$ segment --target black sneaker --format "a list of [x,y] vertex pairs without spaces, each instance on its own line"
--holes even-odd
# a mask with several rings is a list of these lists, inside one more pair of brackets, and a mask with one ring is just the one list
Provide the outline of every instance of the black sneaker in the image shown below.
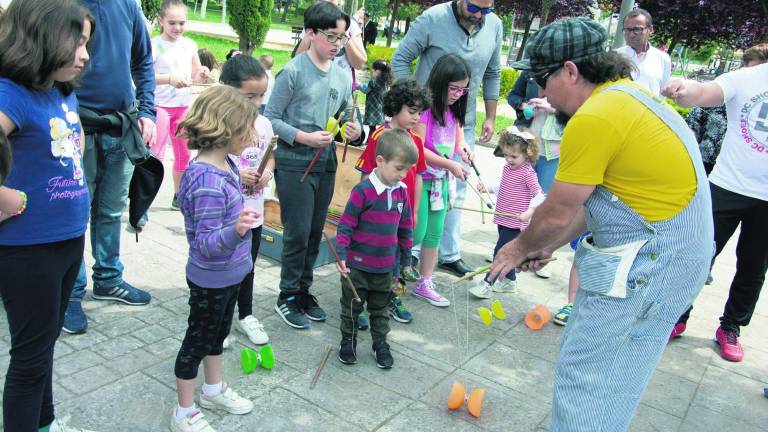
[[438,264],[438,267],[448,271],[459,277],[461,277],[468,273],[472,272],[474,270],[467,266],[461,258],[457,260],[452,262],[447,262]]
[[180,210],[180,206],[178,201],[178,197],[177,194],[174,194],[172,199],[171,206],[170,205],[171,210],[178,211]]
[[315,296],[308,293],[303,293],[303,310],[307,318],[314,321],[326,321],[326,314],[324,310],[319,306],[317,300]]
[[356,339],[349,337],[343,337],[340,345],[338,357],[339,361],[345,364],[351,365],[352,364],[356,364],[357,360],[356,355],[356,347],[357,343]]
[[394,362],[393,358],[390,352],[390,348],[387,342],[380,342],[373,345],[373,354],[375,358],[378,367],[384,369],[388,369],[392,367]]
[[291,296],[284,299],[279,297],[274,309],[289,326],[299,329],[306,329],[310,327],[310,325],[299,304],[299,299],[295,296]]

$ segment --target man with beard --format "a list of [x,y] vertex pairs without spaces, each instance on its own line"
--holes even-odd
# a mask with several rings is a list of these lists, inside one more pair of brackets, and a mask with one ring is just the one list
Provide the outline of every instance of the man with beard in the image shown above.
[[587,230],[593,232],[580,241],[574,261],[581,280],[572,313],[564,333],[556,367],[551,431],[627,430],[644,390],[662,354],[676,317],[689,306],[703,285],[713,251],[713,232],[709,187],[695,138],[678,113],[657,101],[649,91],[629,79],[633,67],[629,60],[617,53],[603,51],[608,33],[596,22],[581,17],[555,22],[541,29],[526,46],[530,58],[513,66],[518,69],[530,70],[553,108],[571,117],[562,137],[559,169],[548,198],[537,209],[528,228],[499,251],[491,268],[490,281],[520,266],[536,269],[560,247]]
[[[434,63],[446,53],[457,54],[469,64],[471,74],[469,86],[467,109],[464,125],[464,138],[470,148],[475,148],[476,98],[482,81],[486,118],[483,124],[480,142],[488,142],[493,134],[500,83],[500,52],[503,36],[502,24],[498,16],[493,13],[494,0],[456,0],[433,6],[421,14],[411,25],[409,30],[392,56],[391,67],[396,79],[405,78],[411,76],[410,65],[414,59],[419,58],[414,77],[421,85],[425,84]],[[472,270],[461,260],[460,243],[460,210],[455,208],[446,214],[445,227],[439,250],[439,267],[461,276]],[[466,194],[465,182],[457,182],[455,205],[460,206]],[[456,154],[456,160],[461,163],[461,158]]]

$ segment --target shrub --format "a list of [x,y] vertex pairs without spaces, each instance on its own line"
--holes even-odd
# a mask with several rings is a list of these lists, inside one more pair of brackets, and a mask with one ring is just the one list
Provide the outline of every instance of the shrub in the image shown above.
[[503,67],[501,71],[500,87],[500,91],[499,98],[506,98],[513,88],[517,80],[520,75],[520,72],[512,68],[508,67]]
[[148,21],[153,22],[158,17],[160,8],[163,0],[141,0],[142,11]]
[[259,47],[263,44],[268,30],[271,24],[271,12],[274,6],[274,0],[229,0],[228,5],[229,12],[228,17],[228,21],[231,26],[239,36],[239,50],[249,55],[251,54],[254,48]]
[[[366,49],[367,55],[367,66],[369,70],[374,61],[381,59],[391,63],[392,57],[395,51],[395,47],[390,47],[373,45],[369,45]],[[410,68],[411,74],[413,74],[416,66],[417,60],[415,60],[411,63]]]
[[692,108],[685,108],[678,105],[671,99],[665,99],[665,103],[666,103],[676,110],[681,117],[686,118],[690,112]]

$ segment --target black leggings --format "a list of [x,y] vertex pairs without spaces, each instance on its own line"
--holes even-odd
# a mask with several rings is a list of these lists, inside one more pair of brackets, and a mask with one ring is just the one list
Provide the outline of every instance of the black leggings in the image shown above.
[[[255,268],[246,275],[238,294],[237,302],[239,319],[241,320],[250,315],[252,315],[252,311],[254,272]],[[252,245],[251,249],[252,263],[256,261],[261,240],[262,226],[251,229],[252,237]]]
[[239,291],[243,282],[223,288],[203,288],[186,279],[190,290],[188,328],[175,362],[175,376],[180,379],[188,380],[197,378],[199,365],[206,356],[213,356],[220,355],[223,351],[223,341],[230,332],[234,309]]
[[[711,184],[716,250],[717,257],[740,224],[741,228],[736,249],[736,272],[732,281],[728,299],[725,305],[723,314],[720,318],[721,324],[724,328],[739,332],[739,327],[748,325],[750,321],[760,294],[768,267],[768,231],[764,225],[768,217],[768,202],[738,194]],[[679,322],[686,322],[691,312],[692,306],[681,317]]]
[[11,337],[10,362],[5,379],[3,399],[3,419],[5,432],[33,432],[52,423],[54,419],[54,409],[52,393],[52,378],[54,345],[60,333],[69,297],[82,261],[84,249],[84,235],[76,238],[59,242],[26,246],[0,246],[0,292],[5,309]]

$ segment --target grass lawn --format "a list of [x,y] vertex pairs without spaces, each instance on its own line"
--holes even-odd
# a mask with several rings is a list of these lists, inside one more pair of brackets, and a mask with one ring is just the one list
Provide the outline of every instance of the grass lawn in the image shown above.
[[[494,126],[494,135],[491,139],[494,143],[497,139],[497,136],[500,131],[514,124],[514,119],[508,117],[502,116],[497,114],[496,119]],[[475,129],[476,137],[480,137],[482,125],[485,120],[485,113],[479,110],[476,114],[476,125]]]
[[[238,49],[238,43],[225,39],[218,38],[201,35],[190,32],[185,32],[185,35],[196,42],[199,48],[207,48],[213,53],[217,61],[221,63],[225,62],[226,54],[232,49]],[[267,54],[272,56],[274,61],[273,74],[277,73],[290,59],[290,52],[285,50],[278,50],[263,48],[256,48],[253,53],[253,57],[258,58],[260,55]]]

